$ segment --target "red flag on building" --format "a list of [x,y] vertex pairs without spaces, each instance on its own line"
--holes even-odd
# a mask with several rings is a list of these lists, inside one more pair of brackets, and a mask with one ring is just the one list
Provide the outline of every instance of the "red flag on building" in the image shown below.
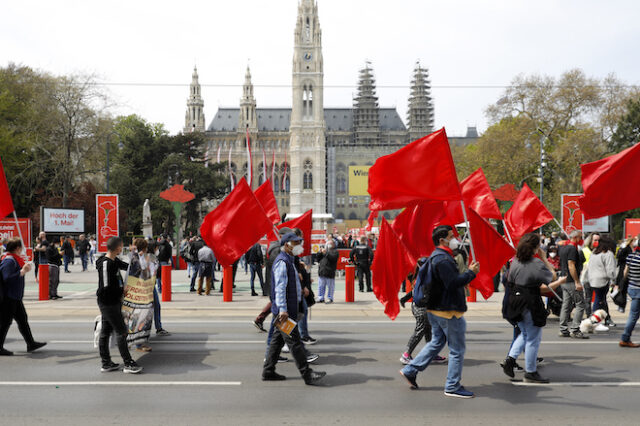
[[414,269],[415,263],[405,246],[388,223],[385,218],[382,217],[381,230],[372,266],[372,272],[373,290],[376,297],[385,307],[385,313],[392,321],[396,318],[400,310],[398,298],[398,294],[402,283],[410,272]]
[[277,224],[280,220],[280,215],[278,209],[277,202],[274,195],[271,181],[267,179],[263,184],[254,191],[254,194],[262,206],[264,211],[267,216],[272,222],[273,224]]
[[415,261],[421,257],[429,256],[435,248],[432,239],[432,234],[436,224],[440,222],[444,215],[444,211],[443,202],[426,202],[404,209],[394,220],[392,227],[398,237],[404,244],[412,256]]
[[616,154],[597,161],[581,165],[582,176],[581,180],[584,194],[580,197],[579,202],[583,214],[586,219],[601,217],[618,213],[640,207],[640,192],[638,188],[640,184],[640,175],[638,165],[640,161],[640,142]]
[[468,209],[469,228],[473,241],[476,255],[480,266],[480,270],[476,277],[469,285],[479,291],[486,300],[494,293],[494,287],[493,278],[500,270],[505,263],[514,256],[515,251],[493,227],[493,226],[472,209]]
[[1,158],[0,159],[0,219],[5,217],[14,211],[14,207],[8,185]]
[[511,208],[505,213],[505,224],[515,245],[524,234],[531,232],[540,227],[553,220],[553,216],[530,188],[525,183],[523,187]]
[[[311,245],[312,223],[312,210],[309,210],[299,217],[285,222],[277,226],[278,230],[284,227],[292,228],[290,229],[298,228],[302,231],[303,235],[303,246],[304,250],[301,256],[306,256],[311,255]],[[271,233],[268,237],[269,241],[275,241],[275,237]]]
[[448,140],[444,128],[411,143],[392,154],[380,157],[370,169],[368,177],[368,191],[371,196],[370,210],[384,210],[404,207],[414,203],[431,200],[438,201],[461,200],[461,192],[452,158]]
[[218,206],[206,216],[200,228],[201,234],[206,244],[213,250],[217,260],[222,266],[230,266],[261,238],[272,230],[272,225],[260,204],[249,187],[245,179],[241,179],[234,189]]

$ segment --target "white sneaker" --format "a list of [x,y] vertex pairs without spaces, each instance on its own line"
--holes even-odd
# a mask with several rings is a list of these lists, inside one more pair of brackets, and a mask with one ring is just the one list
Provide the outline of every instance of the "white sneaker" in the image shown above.
[[281,352],[286,353],[290,353],[290,350],[287,344],[285,344],[282,349]]
[[595,332],[607,332],[609,331],[609,327],[608,327],[603,324],[598,324],[595,328]]

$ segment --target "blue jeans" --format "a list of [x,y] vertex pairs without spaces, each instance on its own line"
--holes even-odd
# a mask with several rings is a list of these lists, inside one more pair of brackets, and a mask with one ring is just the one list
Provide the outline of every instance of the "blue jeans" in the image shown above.
[[630,285],[629,284],[628,291],[628,296],[632,299],[628,319],[624,331],[622,335],[621,340],[625,342],[629,342],[636,323],[640,317],[640,288]]
[[191,276],[190,289],[191,290],[195,290],[195,282],[198,275],[199,274],[200,264],[199,262],[193,262],[192,264],[193,272]]
[[426,369],[434,357],[439,354],[448,341],[449,354],[448,371],[445,387],[445,392],[455,392],[462,386],[460,382],[466,346],[465,345],[466,322],[464,317],[447,319],[432,314],[428,312],[428,318],[432,328],[432,339],[420,352],[409,365],[405,366],[402,371],[405,376],[415,377],[417,373]]
[[87,253],[82,253],[84,254],[80,254],[81,261],[82,265],[83,271],[86,271],[87,270],[88,262],[88,257]]
[[156,331],[162,329],[161,316],[161,309],[157,290],[154,287],[153,296],[154,320]]
[[319,277],[318,298],[321,301],[323,301],[325,297],[325,288],[327,293],[326,298],[329,300],[333,300],[333,298],[335,287],[335,278]]
[[606,286],[599,288],[593,288],[595,293],[595,297],[593,305],[592,312],[594,312],[599,309],[604,309],[607,313],[609,312],[606,298],[609,288],[608,284]]
[[310,337],[308,331],[308,307],[306,301],[303,296],[301,301],[302,307],[302,315],[303,315],[302,319],[298,318],[299,319],[298,323],[299,327],[300,337],[304,339],[305,338]]
[[523,351],[525,352],[525,371],[529,373],[537,372],[537,357],[542,335],[542,327],[538,327],[533,324],[532,316],[530,311],[527,310],[522,314],[523,320],[518,322],[518,328],[520,329],[520,333],[513,342],[508,355],[516,360]]
[[67,255],[63,255],[64,267],[64,271],[69,273],[68,266],[71,260],[71,257]]
[[264,282],[262,270],[262,266],[258,264],[254,263],[250,263],[249,265],[250,269],[250,287],[253,294],[255,292],[254,288],[254,284],[255,276],[257,275],[259,279],[261,288],[264,295]]

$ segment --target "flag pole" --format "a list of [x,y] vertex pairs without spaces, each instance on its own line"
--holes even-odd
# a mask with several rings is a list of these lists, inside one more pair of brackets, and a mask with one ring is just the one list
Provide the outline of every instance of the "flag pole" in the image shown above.
[[25,257],[26,255],[26,250],[27,248],[24,241],[19,224],[17,216],[15,210],[13,210],[13,215],[16,225],[16,227],[18,231],[19,237],[21,241],[24,252]]
[[502,220],[503,228],[505,230],[505,234],[506,234],[511,245],[515,248],[513,241],[511,237],[508,229],[504,220]]
[[473,258],[476,263],[478,261],[475,252],[471,235],[470,229],[470,225],[468,219],[465,205],[463,200],[461,198],[461,204],[464,218],[469,236],[470,247]]
[[570,238],[568,233],[566,232],[562,226],[554,216],[554,220],[557,225],[558,225],[561,230],[567,237],[568,238]]

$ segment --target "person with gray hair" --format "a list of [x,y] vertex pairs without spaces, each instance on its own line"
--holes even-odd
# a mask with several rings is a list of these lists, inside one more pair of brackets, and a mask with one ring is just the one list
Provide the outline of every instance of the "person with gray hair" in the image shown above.
[[[560,260],[561,276],[566,276],[566,282],[561,286],[562,290],[562,304],[559,321],[560,325],[559,337],[570,337],[578,339],[588,339],[589,337],[583,334],[579,329],[580,324],[586,308],[582,284],[580,278],[585,259],[582,251],[578,249],[580,245],[582,237],[582,231],[575,230],[570,233],[570,238],[567,244],[561,247],[559,251]],[[575,305],[575,309],[572,322],[570,326],[567,324]]]

